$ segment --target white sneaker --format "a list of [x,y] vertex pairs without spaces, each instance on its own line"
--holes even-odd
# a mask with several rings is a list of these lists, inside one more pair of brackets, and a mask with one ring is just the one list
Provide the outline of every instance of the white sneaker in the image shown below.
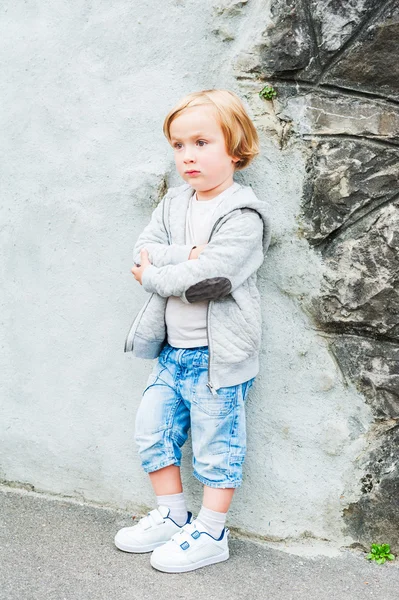
[[151,565],[156,569],[164,572],[173,573],[177,573],[191,571],[209,565],[227,560],[229,556],[228,540],[229,530],[225,527],[220,538],[216,539],[206,532],[198,530],[195,521],[183,526],[178,533],[174,535],[167,543],[156,549],[154,551],[151,557]]
[[[167,542],[177,532],[182,528],[169,517],[170,509],[164,506],[159,506],[158,508],[151,511],[135,525],[131,527],[125,527],[119,530],[116,535],[114,541],[117,548],[126,552],[137,553],[143,553],[150,552],[159,546]],[[191,522],[192,515],[189,511],[187,524]]]

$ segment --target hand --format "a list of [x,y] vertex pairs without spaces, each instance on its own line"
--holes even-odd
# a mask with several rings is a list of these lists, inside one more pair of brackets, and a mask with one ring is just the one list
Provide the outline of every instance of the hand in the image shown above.
[[197,259],[200,253],[204,250],[207,245],[208,244],[204,244],[197,246],[198,247],[192,249],[189,256],[189,260],[196,259]]
[[145,249],[144,249],[140,251],[141,265],[135,265],[131,270],[137,282],[138,281],[142,286],[142,276],[146,268],[152,264],[149,260],[149,255],[147,250]]

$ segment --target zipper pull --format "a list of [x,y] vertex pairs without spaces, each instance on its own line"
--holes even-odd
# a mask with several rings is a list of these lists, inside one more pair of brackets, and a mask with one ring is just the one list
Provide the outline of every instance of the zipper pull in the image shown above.
[[218,396],[217,392],[211,382],[208,382],[207,386],[210,390],[213,395],[214,396]]

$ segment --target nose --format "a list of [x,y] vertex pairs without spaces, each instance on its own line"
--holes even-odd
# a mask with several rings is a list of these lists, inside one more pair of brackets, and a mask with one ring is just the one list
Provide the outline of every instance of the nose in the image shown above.
[[184,163],[188,163],[196,161],[195,160],[195,154],[193,149],[188,145],[186,145],[184,151]]

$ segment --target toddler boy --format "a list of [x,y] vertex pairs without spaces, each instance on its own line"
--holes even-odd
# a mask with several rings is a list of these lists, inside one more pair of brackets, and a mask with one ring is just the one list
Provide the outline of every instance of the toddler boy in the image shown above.
[[[150,375],[136,416],[135,433],[143,468],[149,475],[159,507],[151,511],[136,526],[123,528],[116,534],[115,545],[122,550],[135,553],[152,552],[151,563],[154,568],[166,572],[184,572],[229,559],[228,530],[225,526],[226,517],[235,489],[242,484],[242,467],[246,450],[245,400],[258,372],[261,340],[261,300],[256,284],[258,270],[270,243],[270,224],[265,205],[255,195],[250,187],[238,184],[233,178],[235,171],[245,168],[259,152],[257,132],[239,97],[228,90],[207,90],[186,95],[168,114],[164,123],[164,132],[173,149],[176,167],[186,184],[169,190],[153,213],[150,222],[140,235],[134,249],[135,265],[132,269],[133,276],[151,295],[136,317],[126,339],[125,349],[138,357],[157,360]],[[191,428],[193,453],[193,475],[204,485],[203,504],[196,519],[187,511],[180,474],[181,450]]]

